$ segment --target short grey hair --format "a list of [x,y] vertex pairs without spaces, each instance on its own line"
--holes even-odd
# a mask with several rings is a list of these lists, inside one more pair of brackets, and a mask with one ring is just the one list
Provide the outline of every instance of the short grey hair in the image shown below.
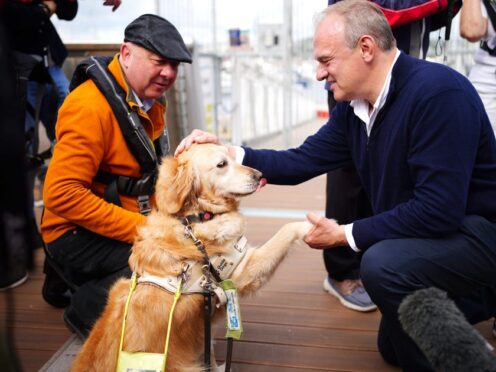
[[373,37],[380,49],[387,52],[396,46],[396,41],[394,37],[390,26],[382,10],[375,4],[367,0],[342,0],[328,7],[316,15],[315,20],[315,28],[317,28],[324,19],[331,14],[338,14],[344,18],[344,35],[346,45],[350,48],[355,48],[359,40],[364,35],[369,35]]

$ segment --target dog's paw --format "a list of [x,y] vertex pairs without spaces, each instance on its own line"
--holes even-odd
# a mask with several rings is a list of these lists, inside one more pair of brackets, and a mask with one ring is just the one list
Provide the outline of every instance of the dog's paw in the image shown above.
[[302,240],[307,233],[308,233],[313,226],[310,222],[306,221],[302,221],[300,222],[293,222],[288,224],[287,226],[291,228],[293,231],[295,235],[294,239],[297,240]]

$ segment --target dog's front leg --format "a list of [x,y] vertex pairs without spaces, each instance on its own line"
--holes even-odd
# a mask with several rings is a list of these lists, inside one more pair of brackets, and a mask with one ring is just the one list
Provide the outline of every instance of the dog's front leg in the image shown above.
[[309,231],[312,226],[309,222],[293,222],[285,225],[268,241],[260,247],[256,249],[250,249],[240,264],[233,273],[232,278],[236,285],[238,290],[241,295],[256,291],[259,288],[268,280],[287,253],[291,245],[297,240],[301,240]]

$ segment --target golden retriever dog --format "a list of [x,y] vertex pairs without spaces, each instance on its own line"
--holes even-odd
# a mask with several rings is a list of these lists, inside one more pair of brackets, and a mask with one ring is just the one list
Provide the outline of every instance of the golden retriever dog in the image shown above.
[[[181,278],[185,269],[196,263],[201,267],[204,257],[190,235],[185,232],[184,217],[189,217],[192,235],[202,242],[210,259],[224,255],[229,255],[244,234],[245,220],[238,210],[240,198],[251,194],[257,190],[262,176],[259,171],[236,163],[229,155],[225,147],[211,144],[194,145],[176,158],[165,157],[160,167],[156,188],[156,207],[139,228],[128,264],[138,277],[147,276],[162,278]],[[163,353],[168,324],[174,293],[156,284],[146,282],[137,284],[129,305],[123,347],[124,352],[138,352]],[[238,295],[242,296],[254,292],[267,282],[294,242],[303,238],[312,226],[307,221],[287,223],[268,241],[259,248],[246,247],[245,252],[237,263],[225,262],[214,266],[222,272],[226,272],[237,288]],[[107,305],[76,358],[72,366],[72,371],[115,371],[119,348],[124,310],[130,287],[130,279],[119,279],[110,290]],[[174,311],[166,367],[168,371],[201,371],[204,351],[204,322],[203,295],[199,293],[183,293]],[[187,289],[189,284],[186,278],[182,288]],[[214,365],[216,360],[212,354],[211,360]]]

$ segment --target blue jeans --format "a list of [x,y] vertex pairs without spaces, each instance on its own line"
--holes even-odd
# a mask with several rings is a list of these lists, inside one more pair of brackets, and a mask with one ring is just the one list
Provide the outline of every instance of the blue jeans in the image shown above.
[[449,236],[437,239],[407,239],[385,240],[370,247],[363,255],[361,266],[361,275],[364,286],[382,314],[378,338],[378,348],[385,360],[392,364],[398,365],[405,371],[433,371],[427,359],[403,330],[398,319],[398,307],[404,298],[416,290],[433,286],[445,290],[465,315],[468,321],[473,324],[490,318],[496,314],[496,223],[479,216],[466,216],[460,229]]
[[[69,81],[65,75],[61,66],[54,66],[47,67],[47,70],[51,80],[51,84],[40,84],[34,81],[29,81],[27,89],[27,100],[33,109],[36,109],[37,101],[37,97],[40,92],[40,89],[43,89],[42,94],[39,118],[45,127],[48,137],[52,142],[55,138],[55,125],[57,117],[57,113],[65,98],[69,92]],[[26,131],[32,130],[35,125],[34,120],[34,116],[30,115],[26,115],[26,120],[25,127]]]

